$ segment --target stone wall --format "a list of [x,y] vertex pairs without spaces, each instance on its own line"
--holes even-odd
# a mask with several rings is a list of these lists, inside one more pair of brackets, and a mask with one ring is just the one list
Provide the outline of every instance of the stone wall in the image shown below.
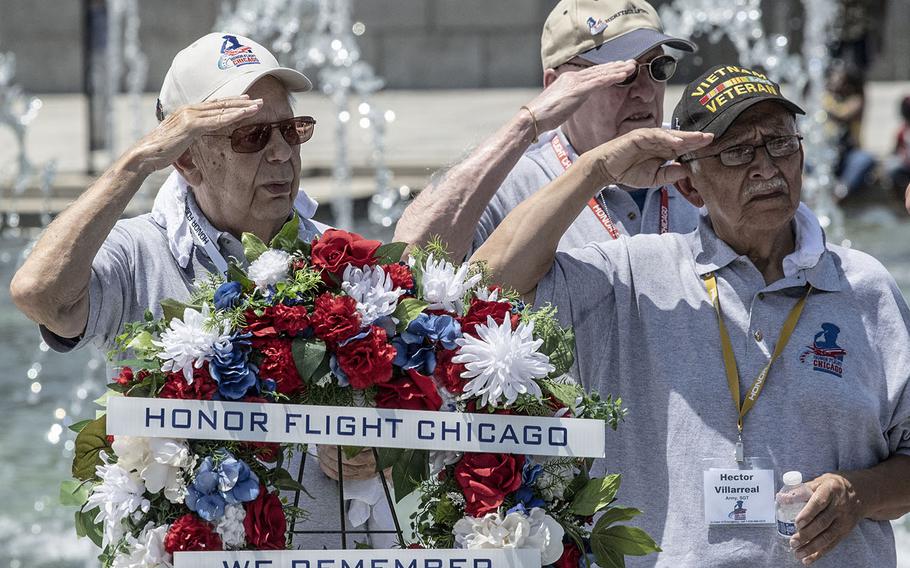
[[[555,0],[354,0],[354,19],[365,23],[366,33],[359,38],[364,56],[392,88],[423,89],[450,88],[527,87],[540,85],[539,41],[542,24]],[[83,89],[83,6],[100,0],[0,0],[0,51],[13,51],[18,58],[17,81],[31,92],[74,92]],[[141,41],[150,63],[147,90],[156,91],[174,53],[194,39],[211,30],[220,4],[219,0],[147,0],[141,2]],[[910,80],[910,35],[904,30],[910,19],[910,1],[892,0],[884,27],[884,49],[870,74],[874,80]],[[802,9],[798,0],[764,0],[765,26],[770,31],[787,34],[793,46],[799,46],[798,20]],[[688,60],[679,75],[686,79],[693,68],[725,60],[730,44],[708,45],[696,38],[703,48],[699,56]],[[672,0],[654,0],[656,7]]]

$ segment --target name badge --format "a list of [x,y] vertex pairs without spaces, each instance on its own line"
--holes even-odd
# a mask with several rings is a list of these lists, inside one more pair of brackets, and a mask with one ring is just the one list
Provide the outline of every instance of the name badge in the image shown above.
[[724,524],[747,525],[775,524],[774,473],[772,469],[709,469],[704,471],[704,499],[706,523],[710,525]]

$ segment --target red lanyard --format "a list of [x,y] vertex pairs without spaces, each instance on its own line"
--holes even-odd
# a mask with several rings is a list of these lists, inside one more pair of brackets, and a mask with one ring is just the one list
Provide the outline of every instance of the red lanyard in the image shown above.
[[[613,239],[618,239],[620,234],[609,214],[605,201],[602,204],[596,197],[592,197],[587,204],[589,208],[600,222]],[[666,187],[661,188],[660,202],[659,233],[662,234],[669,232],[669,201],[668,192]],[[551,140],[551,145],[558,160],[566,171],[572,164],[572,161],[558,135],[555,135]]]

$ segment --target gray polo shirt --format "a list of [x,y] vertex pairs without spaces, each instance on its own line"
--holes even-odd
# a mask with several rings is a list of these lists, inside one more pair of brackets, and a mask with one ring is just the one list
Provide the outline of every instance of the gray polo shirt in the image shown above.
[[[558,136],[573,162],[579,157],[560,128],[542,134],[537,142],[527,150],[507,177],[484,211],[474,233],[472,252],[481,246],[513,208],[565,172],[551,145],[551,138]],[[603,196],[612,220],[620,234],[658,233],[660,225],[660,188],[649,188],[644,206],[641,210],[628,192],[615,186],[610,186],[604,189]],[[611,239],[610,235],[591,210],[586,206],[561,239],[558,250],[569,250],[594,242]],[[669,232],[688,233],[697,227],[698,211],[672,186],[668,186]]]
[[[578,373],[585,387],[622,396],[630,411],[627,421],[606,435],[606,469],[623,473],[619,502],[645,511],[638,522],[663,548],[661,555],[626,559],[627,566],[778,567],[789,562],[774,528],[707,526],[703,519],[702,458],[732,457],[736,438],[736,414],[726,382],[716,315],[701,278],[713,270],[717,277],[720,301],[741,376],[741,392],[745,392],[770,357],[782,324],[808,282],[814,287],[788,346],[775,363],[760,398],[745,420],[745,454],[771,458],[778,486],[782,472],[799,469],[807,480],[831,471],[869,468],[896,454],[910,455],[910,311],[894,280],[877,260],[861,252],[827,244],[817,263],[769,285],[746,256],[740,256],[716,236],[707,217],[702,217],[698,230],[690,234],[640,235],[557,253],[553,267],[537,286],[536,303],[557,305],[562,321],[575,327]],[[864,520],[830,553],[815,564],[820,567],[896,566],[895,545],[890,523]]]
[[[113,340],[122,330],[125,323],[142,320],[146,309],[150,309],[156,318],[162,316],[160,301],[167,298],[188,302],[193,281],[216,269],[202,247],[193,245],[190,261],[182,268],[169,245],[169,232],[150,214],[118,221],[93,260],[89,290],[89,316],[85,332],[79,340],[61,338],[41,326],[42,337],[54,350],[64,352],[90,344],[106,350],[111,348]],[[341,525],[338,484],[323,474],[314,456],[305,461],[303,484],[310,494],[300,494],[299,506],[310,513],[307,520],[296,525],[295,530],[338,531]],[[189,199],[205,232],[213,238],[225,258],[233,257],[245,263],[242,243],[229,233],[216,230],[198,209],[190,194]],[[341,548],[340,535],[308,535],[294,537],[295,547],[310,549]],[[309,241],[321,233],[325,226],[308,219],[301,219],[300,238]],[[353,547],[356,542],[368,542],[387,547],[392,537],[385,535],[371,538],[362,534],[348,536],[348,546]],[[391,530],[391,524],[381,524],[372,518],[367,521],[370,530]],[[301,466],[300,455],[296,455],[287,468],[295,477]],[[294,498],[293,493],[283,493],[292,504]],[[383,499],[377,506],[387,508]],[[347,529],[354,528],[346,518]],[[362,525],[355,528],[362,531],[368,528]],[[390,518],[386,511],[380,518]]]

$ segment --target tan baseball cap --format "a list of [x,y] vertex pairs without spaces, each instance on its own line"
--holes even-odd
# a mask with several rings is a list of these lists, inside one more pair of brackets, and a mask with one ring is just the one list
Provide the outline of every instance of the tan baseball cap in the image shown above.
[[266,48],[250,39],[236,34],[226,33],[210,33],[197,40],[175,56],[162,84],[156,110],[159,121],[181,106],[229,96],[236,96],[245,93],[255,81],[267,75],[278,78],[290,92],[309,91],[312,87],[310,80],[297,70],[280,66],[277,60]]
[[596,64],[637,58],[658,46],[664,45],[688,52],[696,52],[697,46],[688,40],[665,35],[657,12],[649,3],[642,0],[560,0],[550,14],[545,22],[541,40],[541,58],[544,69],[554,68],[577,56]]

